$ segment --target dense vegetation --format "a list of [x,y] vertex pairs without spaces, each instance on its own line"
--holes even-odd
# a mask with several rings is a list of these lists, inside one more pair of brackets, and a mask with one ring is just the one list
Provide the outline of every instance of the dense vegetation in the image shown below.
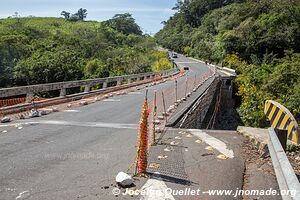
[[265,100],[272,99],[282,103],[300,120],[300,13],[300,1],[285,0],[187,0],[185,1],[179,1],[174,8],[178,11],[166,22],[162,22],[166,25],[156,36],[157,41],[164,47],[195,57],[236,69],[239,75],[236,80],[237,94],[242,99],[238,109],[243,121],[247,125],[258,126],[263,127],[267,125],[263,110]]
[[112,19],[105,22],[87,22],[83,21],[87,13],[83,10],[79,10],[76,16],[83,20],[69,20],[61,18],[13,18],[0,20],[0,87],[6,87],[19,85],[37,84],[91,78],[98,78],[112,76],[146,72],[156,70],[162,70],[170,68],[171,64],[167,58],[167,54],[154,50],[156,46],[154,39],[147,35],[143,35],[135,21],[130,14],[125,14],[117,15]]

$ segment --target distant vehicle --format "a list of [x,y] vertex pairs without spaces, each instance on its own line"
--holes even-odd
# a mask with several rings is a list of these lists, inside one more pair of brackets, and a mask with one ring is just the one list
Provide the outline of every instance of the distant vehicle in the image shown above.
[[184,70],[188,71],[189,69],[189,67],[184,67]]
[[172,58],[178,58],[178,55],[176,53],[172,53]]

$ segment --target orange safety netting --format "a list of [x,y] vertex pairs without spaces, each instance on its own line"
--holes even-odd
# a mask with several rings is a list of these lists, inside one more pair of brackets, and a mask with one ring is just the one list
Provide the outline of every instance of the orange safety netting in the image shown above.
[[26,101],[26,98],[24,97],[20,98],[6,99],[4,99],[0,100],[0,107],[10,106],[23,103]]
[[[18,98],[4,99],[0,100],[0,107],[4,107],[11,106],[24,103],[26,102],[26,97],[22,97]],[[35,102],[45,100],[45,98],[39,97],[34,97],[29,101],[33,102],[31,101],[37,101]]]
[[150,113],[149,109],[148,104],[147,98],[146,97],[142,110],[142,116],[139,125],[139,136],[138,147],[137,166],[137,172],[138,174],[142,174],[146,173],[147,164],[148,144],[148,117]]

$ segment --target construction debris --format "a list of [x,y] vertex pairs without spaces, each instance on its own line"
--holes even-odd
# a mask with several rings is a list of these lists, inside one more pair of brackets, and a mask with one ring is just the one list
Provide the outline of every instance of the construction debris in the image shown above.
[[7,123],[11,121],[12,120],[8,117],[4,117],[1,119],[1,123]]
[[80,104],[81,106],[88,105],[88,102],[86,101],[81,101]]
[[59,109],[57,107],[53,107],[52,110],[52,112],[59,112]]
[[33,118],[41,116],[39,115],[39,111],[34,109],[32,111],[31,109],[30,117]]
[[116,181],[120,186],[125,187],[132,185],[134,182],[133,178],[129,175],[123,172],[119,172],[117,176],[116,177]]
[[45,110],[41,110],[40,113],[42,116],[47,115],[49,113]]

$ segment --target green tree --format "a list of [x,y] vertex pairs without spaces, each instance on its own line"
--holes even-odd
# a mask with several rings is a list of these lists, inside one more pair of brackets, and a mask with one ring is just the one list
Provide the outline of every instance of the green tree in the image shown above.
[[142,32],[140,28],[136,23],[134,18],[133,18],[131,14],[127,13],[123,14],[116,14],[113,18],[108,20],[104,22],[104,24],[115,29],[116,30],[121,32],[127,35],[131,34],[142,35]]
[[61,15],[65,17],[64,18],[68,20],[70,17],[70,13],[65,11],[63,11],[62,10]]
[[87,16],[88,12],[87,14],[87,9],[80,8],[75,15],[77,16],[80,21],[84,21],[84,20]]
[[86,65],[84,69],[84,73],[86,78],[98,78],[109,77],[109,72],[105,65],[101,60],[97,59],[92,59],[94,60],[89,61]]

